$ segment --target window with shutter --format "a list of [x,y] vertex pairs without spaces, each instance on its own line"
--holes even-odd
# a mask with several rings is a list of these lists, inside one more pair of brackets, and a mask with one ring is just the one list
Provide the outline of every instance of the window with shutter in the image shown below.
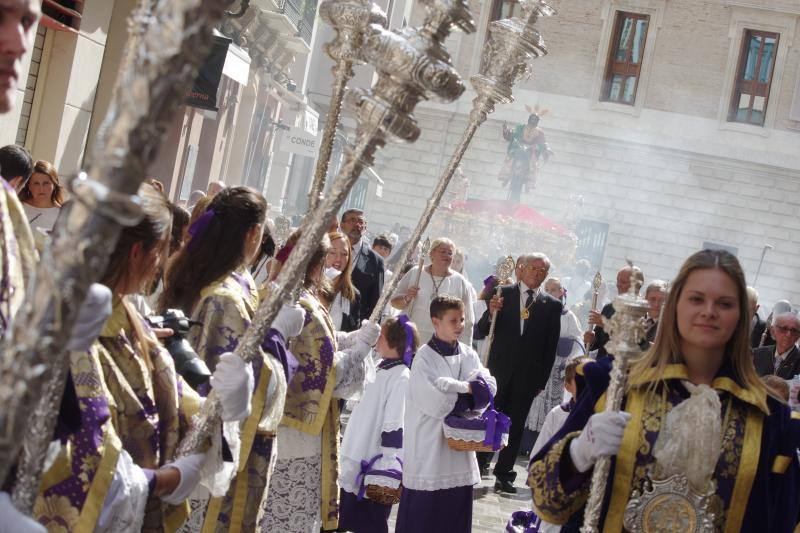
[[57,31],[67,31],[75,33],[80,29],[81,19],[84,5],[84,0],[43,0],[42,5],[42,24]]
[[779,34],[749,29],[745,31],[728,117],[729,122],[738,122],[763,126],[766,113],[779,38]]
[[635,105],[636,93],[640,77],[649,22],[649,15],[618,11],[616,18],[605,74],[601,100],[629,105]]

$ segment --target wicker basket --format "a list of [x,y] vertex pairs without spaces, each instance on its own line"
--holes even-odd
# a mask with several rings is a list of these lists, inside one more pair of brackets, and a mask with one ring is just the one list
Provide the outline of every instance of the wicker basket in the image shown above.
[[365,493],[366,497],[380,504],[387,505],[393,505],[399,503],[402,491],[401,486],[394,488],[371,484],[366,486],[366,490]]
[[[456,451],[494,452],[491,445],[487,445],[482,442],[459,440],[460,439],[446,438],[449,448]],[[502,444],[498,451],[505,447],[505,444]]]

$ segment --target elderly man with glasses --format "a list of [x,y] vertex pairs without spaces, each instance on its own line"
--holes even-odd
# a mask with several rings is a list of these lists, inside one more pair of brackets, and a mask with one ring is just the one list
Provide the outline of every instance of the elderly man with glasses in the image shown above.
[[[516,271],[518,283],[503,287],[500,296],[493,296],[488,309],[478,323],[477,328],[482,335],[489,335],[492,311],[497,311],[496,328],[489,355],[488,367],[497,382],[496,408],[512,418],[508,444],[500,453],[493,472],[496,478],[495,490],[508,493],[517,493],[513,484],[516,476],[513,469],[520,446],[526,419],[533,399],[545,387],[555,360],[560,330],[562,304],[542,289],[542,285],[549,272],[550,262],[545,254],[522,255],[518,260]],[[487,472],[493,453],[478,453],[478,460],[482,475]]]
[[795,375],[800,374],[800,351],[796,345],[800,335],[800,317],[792,312],[776,315],[770,328],[772,335],[776,342],[775,346],[766,346],[753,350],[754,365],[758,374],[762,376],[773,374],[787,380],[792,379]]

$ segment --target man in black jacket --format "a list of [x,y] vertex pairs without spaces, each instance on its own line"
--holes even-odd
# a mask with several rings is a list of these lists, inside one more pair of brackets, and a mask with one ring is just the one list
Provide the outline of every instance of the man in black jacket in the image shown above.
[[796,314],[789,312],[774,317],[771,332],[776,342],[775,346],[767,346],[756,348],[753,352],[753,360],[756,371],[760,377],[772,374],[787,380],[792,379],[795,375],[800,374],[800,352],[796,344],[800,336],[800,319]]
[[[608,354],[604,347],[609,340],[609,336],[605,329],[605,320],[610,319],[614,313],[614,309],[612,303],[607,303],[599,313],[594,310],[590,310],[588,320],[588,324],[595,329],[587,331],[584,335],[584,344],[589,347],[589,351],[598,350],[597,358],[606,357]],[[630,289],[633,270],[631,266],[625,266],[618,271],[616,279],[616,286],[619,295],[627,293]]]
[[[513,469],[520,445],[526,418],[534,397],[545,387],[554,363],[559,336],[562,304],[543,290],[541,285],[547,276],[550,265],[549,259],[542,253],[520,256],[517,265],[518,284],[502,287],[501,297],[495,296],[477,326],[481,334],[487,335],[490,328],[492,310],[498,310],[494,336],[489,356],[488,367],[497,382],[496,408],[512,418],[508,444],[500,453],[493,472],[496,478],[495,489],[510,493],[517,493],[513,484],[516,474]],[[482,473],[487,469],[493,453],[480,453],[478,459]]]
[[350,209],[343,213],[340,226],[342,232],[349,238],[352,248],[352,269],[351,280],[360,293],[360,313],[361,319],[369,318],[382,292],[384,281],[384,261],[377,253],[373,251],[367,243],[362,240],[367,225],[363,211],[356,209]]

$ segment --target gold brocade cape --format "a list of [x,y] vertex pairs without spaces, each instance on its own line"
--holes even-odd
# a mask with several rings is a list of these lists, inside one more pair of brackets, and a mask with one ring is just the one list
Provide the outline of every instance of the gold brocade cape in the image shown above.
[[34,270],[38,257],[35,248],[33,236],[22,207],[15,193],[4,179],[0,178],[2,185],[0,189],[0,277],[0,338],[5,337],[7,328],[11,321],[15,317],[23,302],[28,281]]
[[[159,343],[145,324],[152,346],[148,353],[152,369],[138,351],[138,343],[134,344],[132,329],[125,306],[119,298],[115,298],[112,314],[100,335],[98,351],[106,385],[113,401],[111,415],[114,427],[125,449],[138,467],[156,469],[173,460],[179,443],[189,429],[191,418],[200,410],[200,396],[176,373],[172,357]],[[147,503],[142,531],[175,531],[188,517],[188,504],[175,507],[164,504],[158,497],[151,497]],[[137,314],[133,319],[144,320]]]
[[322,452],[321,515],[324,529],[336,529],[338,525],[338,454],[340,422],[340,411],[338,402],[331,400],[335,383],[334,354],[337,350],[334,326],[327,311],[319,300],[307,291],[303,291],[298,302],[305,312],[305,324],[299,336],[292,338],[288,347],[298,362],[299,366],[288,388],[282,424],[313,436],[320,435]]
[[109,408],[111,399],[104,382],[98,355],[98,346],[96,343],[89,351],[70,353],[70,370],[81,413],[81,429],[70,436],[52,465],[43,475],[33,517],[51,531],[81,532],[94,530],[113,478],[122,445],[112,425]]
[[[272,442],[281,419],[286,393],[286,379],[280,363],[273,355],[263,351],[261,358],[253,362],[255,385],[251,413],[239,428],[240,447],[236,474],[225,497],[210,498],[202,529],[203,533],[230,531],[255,531],[260,508],[268,487],[271,472]],[[222,353],[235,350],[242,339],[259,304],[259,297],[254,280],[246,269],[240,269],[205,287],[201,292],[199,301],[192,314],[193,318],[203,323],[202,327],[192,329],[188,339],[198,354],[212,369]],[[275,381],[275,387],[268,396],[270,379]]]

